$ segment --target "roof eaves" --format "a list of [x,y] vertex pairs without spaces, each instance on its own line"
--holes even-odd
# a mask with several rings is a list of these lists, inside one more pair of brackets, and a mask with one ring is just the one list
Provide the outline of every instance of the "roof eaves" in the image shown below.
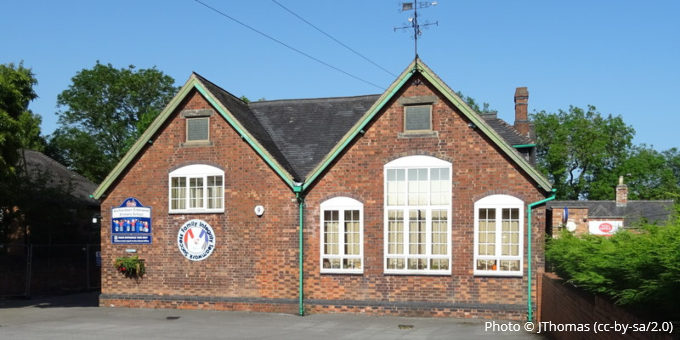
[[[233,115],[229,110],[220,103],[211,92],[206,89],[199,81],[196,85],[197,90],[207,99],[210,104],[214,106],[217,110],[236,130],[240,135],[264,160],[284,181],[288,185],[293,189],[294,183],[293,177],[257,140]],[[266,130],[262,130],[266,133]]]
[[469,119],[507,155],[513,160],[541,187],[546,191],[551,191],[552,186],[548,180],[535,168],[531,165],[510,145],[488,125],[482,117],[477,114],[447,85],[423,63],[421,61],[419,64],[421,74],[430,82],[455,105],[459,108],[464,115]]
[[411,77],[416,71],[417,62],[415,61],[408,66],[357,122],[340,140],[313,170],[308,173],[303,184],[303,190],[306,190],[316,179],[333,161],[362,130],[371,120],[385,105],[394,95]]
[[290,173],[277,162],[266,150],[233,116],[215,97],[202,83],[203,78],[193,72],[192,74],[172,100],[166,106],[157,117],[106,177],[91,196],[95,199],[100,199],[104,194],[123,172],[132,161],[148,142],[150,142],[155,134],[188,94],[194,88],[205,97],[208,101],[236,130],[240,135],[291,188],[293,187],[293,178]]
[[347,133],[320,163],[310,172],[305,180],[303,188],[309,187],[316,179],[372,119],[408,80],[414,73],[419,72],[453,103],[467,117],[506,154],[520,166],[540,187],[549,192],[552,186],[546,178],[536,169],[532,166],[510,145],[477,114],[447,85],[417,57],[381,96],[367,112]]
[[[211,93],[216,102],[233,117],[235,122],[238,122],[240,131],[246,131],[259,146],[262,152],[254,146],[253,147],[278,174],[290,185],[282,173],[295,180],[296,173],[294,169],[273,140],[273,138],[255,114],[250,110],[250,105],[223,88],[194,72],[193,74],[196,76],[200,83],[211,86],[222,94],[226,95],[235,103],[240,106],[248,112],[248,119],[254,120],[255,124],[250,128],[258,129],[258,131],[253,131],[249,129],[245,123],[239,120],[245,118],[237,116],[228,104],[217,97],[215,93],[211,91],[209,86],[205,86],[205,90]],[[281,174],[270,161],[277,164],[282,171]],[[269,148],[261,143],[267,143],[267,141],[271,141]],[[271,152],[277,153],[277,155],[271,154]],[[266,157],[270,157],[269,161]]]
[[95,199],[100,199],[109,188],[113,184],[132,161],[148,142],[151,141],[154,135],[193,87],[196,82],[196,78],[193,73],[178,92],[145,131],[137,140],[123,157],[100,184],[91,196]]

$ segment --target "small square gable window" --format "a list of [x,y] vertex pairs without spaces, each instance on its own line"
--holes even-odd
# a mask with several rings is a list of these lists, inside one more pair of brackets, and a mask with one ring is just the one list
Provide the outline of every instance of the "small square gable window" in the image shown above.
[[213,114],[213,110],[204,109],[199,110],[186,110],[182,111],[181,116],[185,118],[186,130],[186,142],[182,144],[187,146],[206,145],[210,145],[210,118]]
[[209,141],[209,117],[203,118],[188,118],[186,121],[187,135],[186,142],[194,142]]
[[404,107],[404,132],[409,133],[427,132],[432,131],[431,105],[409,105]]

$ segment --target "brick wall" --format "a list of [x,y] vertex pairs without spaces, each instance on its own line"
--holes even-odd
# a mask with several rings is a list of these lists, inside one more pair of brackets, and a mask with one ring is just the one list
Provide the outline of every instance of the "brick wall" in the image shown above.
[[[568,221],[572,221],[576,224],[576,228],[574,232],[575,235],[589,234],[588,221],[588,208],[568,208]],[[552,209],[552,236],[558,236],[562,229],[564,229],[563,222],[563,217],[564,211],[562,208],[554,207]]]
[[[147,146],[102,201],[102,292],[101,305],[161,307],[214,308],[295,311],[298,285],[297,248],[297,205],[294,195],[287,186],[218,113],[210,118],[210,136],[213,146],[182,147],[185,140],[185,120],[177,114],[185,109],[211,109],[209,105],[201,95],[194,91],[184,101],[161,129],[152,145]],[[225,212],[218,214],[168,214],[168,173],[178,167],[198,163],[209,164],[223,169],[225,173]],[[133,196],[152,209],[152,245],[115,245],[111,243],[111,208],[119,206],[124,199]],[[204,220],[212,226],[216,236],[216,249],[206,260],[196,262],[188,260],[180,254],[176,240],[179,228],[187,221],[195,218]],[[116,257],[125,256],[127,248],[133,248],[146,263],[147,273],[142,279],[136,282],[114,271],[113,262]],[[263,217],[257,217],[252,209],[257,205],[262,205],[267,209]]]
[[[399,138],[397,134],[403,130],[403,106],[395,100],[388,104],[381,114],[314,186],[306,198],[307,210],[305,223],[306,247],[305,271],[305,298],[319,302],[308,305],[311,310],[350,311],[376,311],[380,313],[397,313],[413,315],[438,315],[511,319],[525,319],[527,307],[527,278],[523,277],[476,277],[473,271],[474,202],[488,195],[501,193],[518,197],[527,204],[545,198],[531,181],[478,130],[470,128],[464,116],[449,105],[442,96],[433,107],[433,128],[439,136],[422,138]],[[387,275],[383,273],[384,249],[383,168],[386,163],[402,156],[424,154],[452,162],[453,195],[452,200],[452,274],[444,276],[412,275]],[[364,203],[364,275],[320,274],[320,235],[319,204],[328,198],[345,195],[356,199]],[[543,231],[545,227],[545,207],[539,207],[533,211],[533,273],[543,270]],[[436,92],[424,82],[417,87],[412,81],[395,97],[436,96]]]
[[[382,112],[319,179],[306,196],[305,219],[305,296],[306,312],[366,312],[383,314],[497,318],[521,320],[526,317],[527,277],[477,277],[473,275],[474,202],[490,194],[508,194],[519,198],[527,204],[545,198],[535,184],[477,129],[469,127],[466,119],[441,97],[433,107],[433,127],[438,136],[422,138],[401,138],[397,135],[403,130],[403,106],[394,98]],[[102,202],[102,221],[110,221],[110,209],[132,195],[153,209],[153,243],[149,245],[111,245],[109,225],[105,222],[102,233],[102,294],[99,304],[106,306],[166,307],[251,310],[293,312],[297,309],[298,270],[297,205],[293,193],[219,115],[212,115],[210,136],[214,146],[182,147],[185,131],[184,121],[178,114],[182,109],[210,109],[202,95],[192,92],[159,132],[157,139],[140,154]],[[452,162],[453,195],[452,200],[452,274],[443,276],[411,275],[387,275],[383,273],[383,167],[385,163],[406,155],[428,155]],[[320,245],[319,204],[325,200],[337,196],[350,196],[364,204],[364,273],[360,275],[320,274],[319,252]],[[177,167],[194,163],[207,163],[225,170],[225,214],[168,215],[168,173]],[[186,220],[200,218],[210,223],[216,234],[217,247],[210,257],[200,262],[187,261],[178,251],[176,241],[178,229]],[[135,248],[141,258],[146,259],[147,273],[138,283],[114,271],[112,263],[116,256],[124,256],[126,248]],[[541,206],[533,211],[533,274],[543,271],[543,231],[545,227],[545,209]],[[395,97],[434,96],[436,91],[425,83],[417,86],[411,82]],[[263,205],[267,211],[260,219],[252,211],[255,205]]]
[[[606,299],[583,292],[572,286],[563,283],[562,279],[551,273],[546,273],[542,276],[540,311],[540,320],[542,324],[550,323],[564,327],[568,325],[588,325],[589,330],[581,332],[555,331],[549,333],[553,339],[567,339],[571,340],[578,339],[620,339],[624,337],[621,333],[613,331],[607,332],[594,332],[595,323],[612,325],[616,323],[628,325],[647,323],[648,321],[635,316],[616,306]],[[629,331],[625,333],[625,339],[674,339],[672,335],[664,333],[638,332]],[[659,323],[668,320],[655,320]]]

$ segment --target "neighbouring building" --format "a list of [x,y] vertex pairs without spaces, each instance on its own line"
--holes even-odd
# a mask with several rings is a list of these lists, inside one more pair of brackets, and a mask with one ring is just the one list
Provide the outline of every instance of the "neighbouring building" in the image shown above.
[[[10,247],[14,245],[22,246],[35,243],[43,244],[66,243],[99,243],[99,236],[98,229],[93,229],[92,218],[98,216],[100,211],[99,202],[91,197],[91,194],[98,186],[86,178],[72,171],[53,159],[38,151],[25,149],[20,151],[20,160],[17,166],[22,175],[18,178],[22,181],[16,190],[24,190],[17,195],[15,202],[25,206],[0,207],[0,223],[4,217],[13,219],[4,224],[6,230],[2,230],[4,246]],[[26,251],[22,248],[14,248],[22,252]]]
[[622,175],[616,188],[616,200],[585,200],[551,201],[547,203],[549,226],[547,232],[555,237],[561,230],[566,229],[577,235],[589,234],[609,236],[620,230],[638,228],[640,223],[661,224],[668,222],[672,215],[674,200],[628,200],[628,187],[623,181]]
[[17,176],[5,180],[2,184],[11,195],[3,197],[5,204],[0,204],[0,296],[21,296],[28,297],[34,294],[59,293],[96,289],[101,275],[96,264],[96,253],[99,249],[100,239],[100,228],[92,222],[100,213],[99,202],[90,197],[97,185],[42,153],[34,150],[19,150],[20,155],[17,167]]
[[[550,184],[531,164],[534,146],[527,114],[528,90],[519,87],[515,95],[516,121],[513,127],[492,115],[482,116],[470,109],[422,60],[415,59],[383,94],[351,97],[262,101],[246,103],[195,73],[93,194],[102,204],[102,279],[101,306],[157,307],[270,311],[296,313],[335,312],[525,319],[536,296],[536,275],[544,270],[543,242],[546,225],[545,201],[553,198]],[[113,268],[115,258],[136,254],[146,263],[146,273],[139,281],[127,278]]]

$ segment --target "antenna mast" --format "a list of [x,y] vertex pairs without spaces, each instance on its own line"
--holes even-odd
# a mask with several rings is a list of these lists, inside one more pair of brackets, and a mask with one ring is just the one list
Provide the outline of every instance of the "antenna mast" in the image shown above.
[[425,8],[438,5],[438,1],[424,2],[418,2],[418,0],[414,0],[413,2],[403,2],[401,10],[402,12],[414,10],[414,14],[412,17],[408,18],[409,24],[401,27],[395,27],[394,31],[405,29],[413,29],[414,47],[415,54],[415,58],[418,58],[418,37],[422,34],[421,27],[425,27],[433,25],[438,25],[438,21],[433,23],[427,22],[422,25],[418,23],[418,8]]

